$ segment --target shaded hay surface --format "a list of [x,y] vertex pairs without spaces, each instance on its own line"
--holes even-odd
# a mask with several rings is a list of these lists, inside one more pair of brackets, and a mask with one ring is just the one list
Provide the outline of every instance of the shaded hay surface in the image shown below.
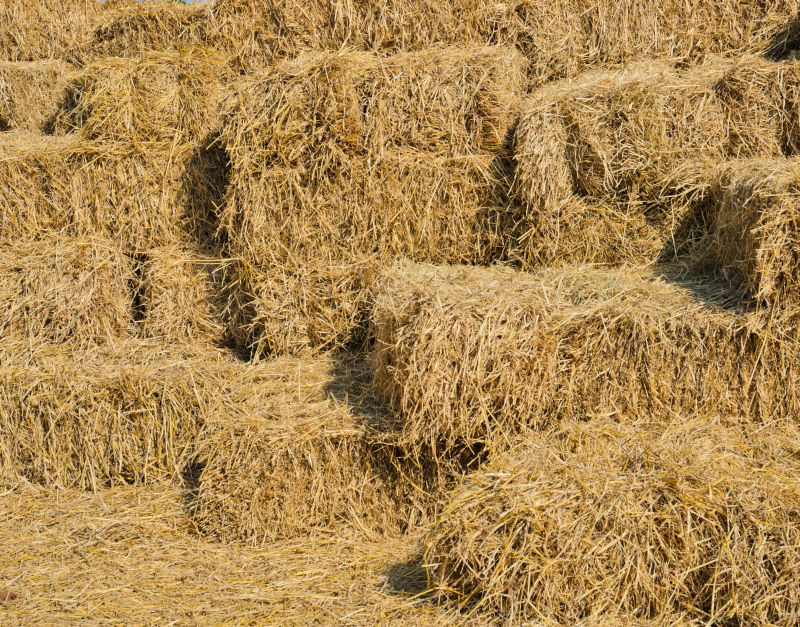
[[310,347],[335,347],[347,342],[361,313],[368,277],[386,260],[399,255],[427,260],[473,262],[487,259],[498,247],[498,217],[502,203],[502,148],[514,116],[514,104],[520,88],[522,59],[510,49],[487,48],[431,51],[383,58],[363,53],[312,53],[281,65],[274,71],[243,79],[226,104],[222,140],[231,161],[230,188],[221,222],[233,256],[242,259],[235,298],[238,342],[259,352],[294,352]]
[[435,625],[486,624],[445,608],[430,607],[401,590],[425,585],[424,574],[402,564],[414,555],[415,539],[384,538],[352,540],[334,537],[276,543],[258,549],[214,543],[195,536],[182,504],[182,495],[171,487],[119,488],[90,493],[40,488],[24,484],[4,484],[0,496],[0,584],[18,592],[20,598],[0,609],[4,621],[31,625],[84,624],[89,616],[96,621],[124,624],[223,624],[233,620],[245,624],[300,624],[335,622],[350,625]]
[[740,414],[764,419],[792,415],[797,411],[792,382],[797,378],[795,340],[761,332],[750,315],[732,309],[725,290],[697,279],[676,285],[637,269],[604,270],[583,266],[527,274],[500,268],[440,267],[400,263],[386,273],[375,289],[373,316],[375,384],[401,421],[402,441],[422,459],[450,456],[465,446],[485,445],[502,449],[521,430],[546,427],[561,418],[606,415],[625,420],[631,416],[670,416],[682,413]]
[[714,623],[761,625],[788,625],[798,622],[800,521],[797,447],[799,435],[794,427],[723,423],[703,417],[656,424],[644,421],[622,424],[601,419],[583,423],[568,423],[549,436],[534,436],[512,456],[498,458],[484,471],[471,475],[453,495],[426,541],[426,559],[443,597],[455,598],[468,607],[492,611],[511,625],[526,620],[571,624],[587,617],[631,616],[661,624]]
[[129,288],[133,277],[129,261],[112,241],[93,238],[72,239],[63,237],[51,237],[41,240],[6,241],[0,246],[0,339],[21,342],[35,348],[43,344],[57,345],[66,344],[74,347],[105,343],[132,333],[133,304]]
[[34,132],[47,132],[53,121],[68,96],[73,78],[74,68],[69,64],[55,60],[29,62],[8,62],[0,61],[0,131],[19,130]]

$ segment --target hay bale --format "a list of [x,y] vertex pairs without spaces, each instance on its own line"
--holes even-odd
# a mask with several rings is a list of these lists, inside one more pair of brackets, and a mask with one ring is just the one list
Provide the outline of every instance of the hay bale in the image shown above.
[[402,263],[387,272],[375,289],[372,321],[375,344],[375,384],[400,420],[406,449],[430,461],[457,453],[465,446],[499,447],[520,430],[545,427],[562,418],[599,415],[668,417],[677,413],[735,413],[763,419],[794,414],[797,410],[793,387],[797,377],[795,340],[761,332],[747,313],[736,310],[726,288],[702,279],[683,279],[680,286],[644,271],[629,269],[607,270],[579,266],[528,274],[501,268],[440,267]]
[[86,61],[97,60],[106,57],[131,57],[150,51],[174,50],[182,46],[206,43],[211,4],[186,4],[172,0],[149,0],[145,2],[133,0],[106,0],[106,6],[94,21],[87,42],[79,53]]
[[589,618],[629,617],[660,622],[667,616],[682,616],[681,622],[752,624],[791,624],[798,621],[800,521],[797,447],[800,435],[794,427],[726,425],[703,417],[656,425],[614,423],[601,419],[584,424],[569,423],[551,437],[535,437],[513,456],[500,457],[485,470],[470,476],[451,498],[426,542],[425,559],[443,597],[455,598],[473,610],[485,610],[510,623],[541,621],[570,625]]
[[[231,162],[230,185],[222,221],[232,255],[243,260],[239,285],[247,292],[236,297],[242,323],[233,333],[257,351],[295,351],[307,347],[337,347],[349,341],[364,300],[366,283],[376,266],[397,255],[439,261],[479,262],[490,257],[500,245],[498,221],[504,206],[502,145],[514,117],[514,101],[522,77],[519,55],[504,49],[448,49],[383,59],[362,53],[307,55],[279,67],[276,71],[243,80],[227,104],[222,139]],[[286,333],[282,321],[301,334]]]
[[797,224],[797,207],[800,200],[800,163],[795,160],[752,161],[744,160],[724,164],[715,170],[709,202],[701,207],[699,219],[705,224],[709,234],[699,242],[698,251],[703,262],[723,270],[736,291],[746,298],[756,299],[759,304],[766,306],[776,318],[795,317],[799,304],[797,290],[800,280],[798,269],[800,265],[800,235]]
[[129,262],[113,242],[97,239],[76,239],[54,236],[38,241],[6,241],[0,248],[0,336],[5,340],[20,341],[34,348],[41,344],[69,344],[75,346],[111,342],[132,333],[133,296],[129,291],[132,276]]
[[34,2],[27,0],[5,0],[0,7],[0,58],[10,61],[33,61],[48,58],[56,58],[68,61],[77,61],[76,53],[85,41],[86,34],[90,31],[96,15],[103,10],[104,4],[95,0],[38,0]]
[[0,214],[0,239],[21,239],[56,232],[73,236],[98,235],[117,240],[126,252],[134,252],[205,236],[217,218],[208,214],[216,210],[212,201],[220,195],[219,187],[224,184],[211,153],[193,146],[178,146],[173,153],[153,152],[145,154],[125,144],[91,142],[73,137],[45,137],[21,133],[5,133],[0,136],[0,201],[5,209]]
[[123,141],[149,149],[155,147],[163,150],[192,141],[210,143],[209,138],[217,129],[222,85],[227,73],[227,62],[224,55],[212,49],[191,45],[177,51],[147,52],[132,58],[108,57],[90,63],[77,76],[73,94],[74,105],[63,112],[56,124],[60,130],[78,130],[86,139],[115,142]]
[[0,62],[0,131],[19,130],[34,132],[46,132],[68,96],[74,70],[70,64],[54,60],[31,62]]
[[215,275],[222,271],[217,260],[198,257],[176,246],[166,246],[141,253],[138,260],[140,277],[137,305],[141,316],[141,325],[144,336],[170,343],[191,343],[195,345],[211,345],[221,343],[223,338],[222,309],[221,295]]

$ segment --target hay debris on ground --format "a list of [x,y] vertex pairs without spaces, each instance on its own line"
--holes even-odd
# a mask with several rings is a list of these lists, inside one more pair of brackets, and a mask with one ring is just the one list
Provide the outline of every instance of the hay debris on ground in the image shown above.
[[[242,259],[245,275],[239,285],[248,291],[235,297],[246,307],[238,317],[248,321],[233,332],[257,352],[294,352],[308,348],[335,348],[351,340],[367,284],[363,280],[380,264],[397,255],[436,261],[480,262],[490,258],[499,247],[498,216],[503,213],[503,146],[514,117],[514,102],[520,88],[522,60],[508,49],[436,50],[387,58],[361,53],[326,53],[305,55],[272,71],[242,80],[226,104],[222,140],[231,162],[230,185],[222,221],[232,256]],[[290,319],[291,334],[273,321]]]
[[75,70],[70,64],[55,60],[45,60],[33,62],[8,62],[0,61],[0,131],[19,130],[42,133],[48,131],[59,111],[64,105],[70,91]]
[[258,408],[258,412],[240,419],[223,418],[211,426],[201,445],[197,463],[201,468],[192,518],[203,533],[217,538],[259,545],[284,538],[324,534],[333,531],[340,535],[355,534],[370,536],[412,528],[425,514],[432,499],[420,493],[414,496],[412,485],[394,483],[399,464],[379,439],[389,419],[384,408],[367,394],[368,378],[361,362],[341,356],[306,360],[282,358],[257,370],[271,384],[249,389],[246,402]]
[[3,484],[0,496],[0,582],[20,595],[0,610],[5,622],[48,626],[57,623],[85,622],[88,615],[95,621],[126,624],[219,624],[234,621],[261,625],[341,622],[348,625],[477,625],[485,623],[444,607],[433,606],[413,596],[426,585],[425,574],[413,564],[417,537],[345,538],[335,537],[284,541],[256,549],[204,540],[194,535],[182,492],[170,486],[122,487],[91,493],[41,488],[27,484]]
[[216,221],[214,199],[220,196],[224,179],[209,152],[195,146],[179,146],[171,153],[152,152],[144,154],[126,143],[91,142],[73,137],[46,137],[18,132],[0,134],[0,201],[5,209],[0,214],[0,240],[36,237],[55,232],[77,237],[99,235],[115,239],[127,253],[204,238]]
[[634,420],[624,424],[603,419],[582,423],[568,423],[549,436],[532,437],[513,455],[498,458],[484,470],[469,477],[462,488],[456,490],[427,539],[425,560],[444,598],[455,598],[467,608],[489,610],[511,625],[530,620],[570,625],[588,617],[607,618],[627,615],[661,624],[687,623],[768,625],[797,623],[800,600],[800,524],[800,468],[796,454],[800,436],[795,427],[725,423],[703,416],[657,424]]
[[177,246],[166,246],[141,252],[137,260],[140,282],[138,286],[138,311],[143,333],[147,338],[160,339],[168,343],[190,343],[196,345],[220,345],[223,341],[223,327],[224,303],[220,285],[224,271],[224,263],[215,259],[199,257]]
[[640,269],[601,270],[583,265],[528,274],[502,268],[441,267],[400,263],[386,273],[375,289],[372,319],[377,387],[400,419],[406,448],[430,459],[446,458],[466,446],[502,447],[521,430],[546,427],[561,418],[599,415],[668,417],[680,413],[736,413],[764,419],[792,415],[798,410],[792,389],[797,377],[795,341],[761,332],[749,313],[737,310],[726,286],[694,278],[677,285]]
[[52,236],[41,240],[4,241],[0,247],[0,338],[29,344],[33,350],[41,344],[68,344],[74,348],[83,345],[105,343],[128,336],[133,332],[132,324],[133,304],[130,289],[133,277],[129,261],[112,241],[93,238],[72,239],[65,237]]
[[644,62],[616,71],[599,71],[536,91],[528,100],[515,136],[517,166],[514,192],[522,210],[516,228],[521,258],[530,265],[583,262],[618,263],[646,263],[665,253],[668,247],[680,250],[691,233],[681,233],[681,227],[706,192],[708,166],[730,158],[773,158],[793,153],[797,138],[796,104],[798,97],[800,64],[796,62],[772,62],[754,57],[734,62],[718,60],[684,72],[677,72],[664,63]]
[[188,46],[175,51],[147,52],[132,58],[107,57],[90,63],[78,74],[74,88],[73,105],[65,110],[57,122],[57,128],[64,130],[78,130],[86,139],[116,142],[124,141],[143,148],[167,149],[190,142],[206,142],[218,129],[219,104],[227,71],[227,58],[216,50],[199,46]]
[[719,167],[714,173],[709,201],[701,207],[698,219],[708,231],[707,236],[700,240],[697,248],[702,262],[722,270],[736,291],[746,298],[754,299],[777,318],[795,318],[797,314],[800,255],[800,234],[797,223],[797,209],[800,204],[800,162],[794,160],[744,161],[730,162]]

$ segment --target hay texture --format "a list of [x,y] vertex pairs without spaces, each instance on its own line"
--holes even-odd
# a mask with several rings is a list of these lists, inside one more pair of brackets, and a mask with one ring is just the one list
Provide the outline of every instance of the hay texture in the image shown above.
[[157,339],[170,343],[185,343],[197,346],[220,344],[223,340],[223,306],[220,284],[223,271],[218,260],[199,257],[177,246],[165,246],[140,253],[136,261],[135,269],[139,271],[138,298],[137,304],[143,334],[146,338]]
[[202,44],[207,40],[206,32],[209,25],[210,4],[185,4],[169,0],[165,1],[106,0],[104,9],[94,20],[86,42],[78,53],[86,61],[98,60],[107,57],[133,57],[149,51],[173,50],[185,45]]
[[132,333],[133,302],[129,289],[132,276],[129,261],[112,241],[97,239],[73,239],[62,237],[50,237],[39,241],[28,240],[5,242],[0,247],[0,337],[5,341],[18,341],[35,348],[41,344],[68,344],[75,346],[105,343]]
[[658,425],[613,423],[602,419],[583,424],[569,423],[551,437],[534,437],[519,453],[497,459],[485,470],[470,476],[452,497],[426,541],[426,559],[443,597],[455,598],[468,607],[491,611],[504,623],[517,624],[528,620],[571,625],[589,617],[609,619],[628,616],[658,624],[720,623],[758,625],[793,624],[799,619],[798,548],[800,544],[797,430],[792,427],[727,426],[705,417]]
[[55,60],[46,60],[33,62],[0,62],[0,131],[19,130],[34,132],[46,132],[49,128],[69,94],[74,68],[69,64]]
[[44,137],[17,132],[0,135],[0,201],[5,209],[0,214],[0,239],[16,239],[40,236],[55,232],[77,237],[88,235],[104,236],[118,241],[126,253],[206,238],[216,222],[214,199],[220,197],[224,178],[220,176],[216,162],[205,149],[189,146],[172,154],[155,152],[144,154],[126,143],[92,142],[73,137]]
[[217,130],[222,83],[226,75],[226,58],[221,53],[201,46],[188,46],[177,51],[149,52],[130,58],[109,57],[92,62],[83,69],[77,78],[73,98],[75,104],[64,112],[56,126],[67,130],[78,129],[85,139],[116,142],[124,141],[143,148],[169,150],[191,141],[204,142]]
[[231,161],[230,186],[221,222],[233,257],[243,260],[238,301],[244,323],[234,329],[240,343],[262,352],[341,346],[349,340],[360,311],[368,278],[380,264],[397,255],[429,260],[475,262],[489,258],[498,247],[497,217],[502,208],[503,146],[513,120],[523,64],[518,54],[504,48],[441,50],[382,58],[363,53],[326,53],[305,55],[272,71],[244,79],[226,103],[222,141]]
[[751,161],[733,161],[721,166],[714,173],[709,202],[702,206],[700,221],[706,225],[709,234],[699,242],[698,250],[705,263],[722,269],[735,289],[745,298],[754,299],[777,317],[796,317],[799,305],[797,296],[800,243],[797,222],[797,209],[800,204],[800,164],[795,160]]
[[408,451],[420,450],[420,456],[446,457],[465,446],[502,447],[521,430],[546,427],[561,418],[599,415],[668,417],[681,413],[741,414],[765,419],[797,412],[793,389],[797,374],[794,343],[762,335],[748,314],[735,311],[726,288],[697,278],[676,285],[637,269],[602,270],[583,266],[526,274],[500,268],[439,267],[405,264],[388,271],[376,287],[372,319],[375,348],[375,384],[401,421],[402,437]]
[[388,483],[395,473],[373,440],[385,418],[381,409],[359,394],[358,368],[354,373],[330,358],[303,360],[282,358],[258,370],[265,379],[260,387],[252,387],[241,401],[258,408],[258,413],[243,420],[223,419],[208,431],[197,460],[203,469],[198,480],[198,496],[193,512],[200,530],[214,537],[257,545],[285,538],[335,531],[343,535],[383,533],[413,524],[415,511],[412,503],[402,508],[396,489]]

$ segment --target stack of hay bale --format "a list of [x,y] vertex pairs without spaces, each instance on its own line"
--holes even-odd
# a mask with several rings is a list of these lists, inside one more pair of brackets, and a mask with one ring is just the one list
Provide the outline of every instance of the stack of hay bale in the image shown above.
[[800,484],[796,481],[798,346],[800,61],[774,61],[798,42],[795,0],[611,2],[518,0],[509,3],[219,0],[211,4],[77,0],[31,3],[11,0],[0,13],[0,473],[46,486],[98,490],[109,486],[175,483],[189,492],[193,522],[209,538],[258,545],[315,534],[384,536],[424,532],[425,563],[441,598],[508,622],[601,620],[787,623],[800,620],[797,548],[800,544]]

